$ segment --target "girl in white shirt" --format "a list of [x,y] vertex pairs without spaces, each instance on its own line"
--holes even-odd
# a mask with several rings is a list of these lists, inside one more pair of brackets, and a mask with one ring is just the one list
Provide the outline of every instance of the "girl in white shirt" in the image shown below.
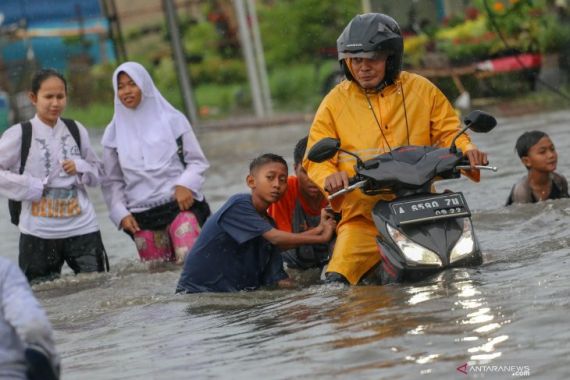
[[134,62],[127,62],[120,65],[113,74],[114,102],[115,112],[112,120],[106,129],[102,139],[103,150],[103,162],[106,174],[102,184],[103,192],[110,214],[111,220],[134,239],[141,260],[158,260],[182,262],[199,234],[200,226],[211,213],[202,193],[204,174],[209,165],[186,117],[178,111],[160,94],[149,74],[143,66]]
[[[102,164],[91,147],[87,131],[83,125],[69,120],[64,122],[60,117],[65,108],[67,100],[67,85],[63,76],[53,69],[44,69],[37,72],[33,78],[30,99],[37,113],[31,121],[31,141],[23,172],[20,174],[23,125],[17,124],[8,129],[0,138],[0,191],[4,196],[22,202],[19,224],[20,236],[19,264],[29,281],[59,277],[64,261],[76,272],[105,271],[106,255],[93,206],[88,198],[86,186],[99,186]],[[66,123],[73,123],[77,133],[75,137]]]

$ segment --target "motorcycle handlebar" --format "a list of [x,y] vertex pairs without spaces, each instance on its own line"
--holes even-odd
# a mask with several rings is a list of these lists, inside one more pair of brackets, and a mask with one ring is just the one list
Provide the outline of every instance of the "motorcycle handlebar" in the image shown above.
[[[475,169],[484,170],[489,170],[495,172],[499,171],[498,170],[498,168],[493,166],[483,165],[475,165],[474,167]],[[456,166],[457,171],[458,170],[468,170],[473,168],[469,165],[460,165]]]
[[[327,197],[329,201],[333,200],[339,196],[350,192],[358,188],[362,187],[366,184],[367,180],[358,180],[358,176],[354,176],[356,177],[351,177],[349,181],[350,185],[347,187],[336,192],[331,194]],[[475,165],[475,169],[483,170],[487,170],[497,172],[498,168],[493,166],[485,165]],[[468,170],[472,169],[470,165],[457,165],[455,170]]]
[[329,201],[330,201],[341,195],[345,194],[363,186],[368,181],[364,180],[361,180],[347,187],[336,192],[331,194],[327,197]]

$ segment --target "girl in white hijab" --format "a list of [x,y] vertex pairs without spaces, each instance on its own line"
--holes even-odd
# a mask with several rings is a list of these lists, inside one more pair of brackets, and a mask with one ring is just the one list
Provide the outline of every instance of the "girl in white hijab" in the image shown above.
[[187,118],[173,107],[159,92],[145,68],[136,62],[125,62],[115,70],[112,80],[115,93],[114,102],[115,113],[112,120],[106,129],[102,139],[105,174],[102,184],[103,194],[109,210],[111,220],[134,239],[142,261],[153,260],[176,261],[180,264],[198,236],[200,226],[209,215],[210,211],[202,192],[204,173],[209,166]]

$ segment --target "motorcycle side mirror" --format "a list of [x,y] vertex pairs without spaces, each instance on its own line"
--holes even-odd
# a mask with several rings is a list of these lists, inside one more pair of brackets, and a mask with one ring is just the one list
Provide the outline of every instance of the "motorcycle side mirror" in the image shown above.
[[312,146],[308,154],[308,160],[315,162],[320,163],[333,158],[340,148],[340,141],[329,137],[320,140]]
[[471,130],[477,133],[486,133],[492,130],[497,124],[496,119],[491,115],[482,111],[476,110],[471,112],[464,118],[464,122],[467,127]]
[[463,134],[467,129],[469,129],[477,133],[486,133],[492,130],[497,124],[496,119],[491,115],[483,111],[477,110],[471,112],[464,118],[464,122],[465,126],[459,131],[452,141],[450,152],[454,153],[458,152],[455,143],[457,138]]

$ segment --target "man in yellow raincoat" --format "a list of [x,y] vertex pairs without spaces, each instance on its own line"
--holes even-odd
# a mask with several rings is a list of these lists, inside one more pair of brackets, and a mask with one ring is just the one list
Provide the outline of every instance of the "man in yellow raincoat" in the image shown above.
[[[317,112],[310,130],[308,149],[322,138],[331,137],[340,140],[342,149],[355,153],[365,160],[394,148],[407,145],[449,146],[460,127],[460,121],[449,101],[430,81],[418,75],[402,71],[403,41],[397,21],[386,15],[377,13],[369,13],[354,17],[337,40],[338,57],[347,79],[338,84],[323,100]],[[327,269],[327,281],[356,284],[382,259],[376,241],[377,232],[371,217],[371,211],[375,203],[382,199],[391,199],[385,195],[369,196],[359,191],[353,191],[332,201],[333,210],[342,212],[342,219],[337,228],[337,239],[332,258]],[[354,157],[341,153],[333,159],[319,164],[305,160],[303,164],[310,177],[324,192],[333,193],[348,186],[348,178],[355,174]],[[457,139],[456,143],[473,166],[487,164],[487,155],[479,150],[472,144],[468,135],[464,134]],[[479,180],[479,172],[473,168],[470,173],[475,180]]]

